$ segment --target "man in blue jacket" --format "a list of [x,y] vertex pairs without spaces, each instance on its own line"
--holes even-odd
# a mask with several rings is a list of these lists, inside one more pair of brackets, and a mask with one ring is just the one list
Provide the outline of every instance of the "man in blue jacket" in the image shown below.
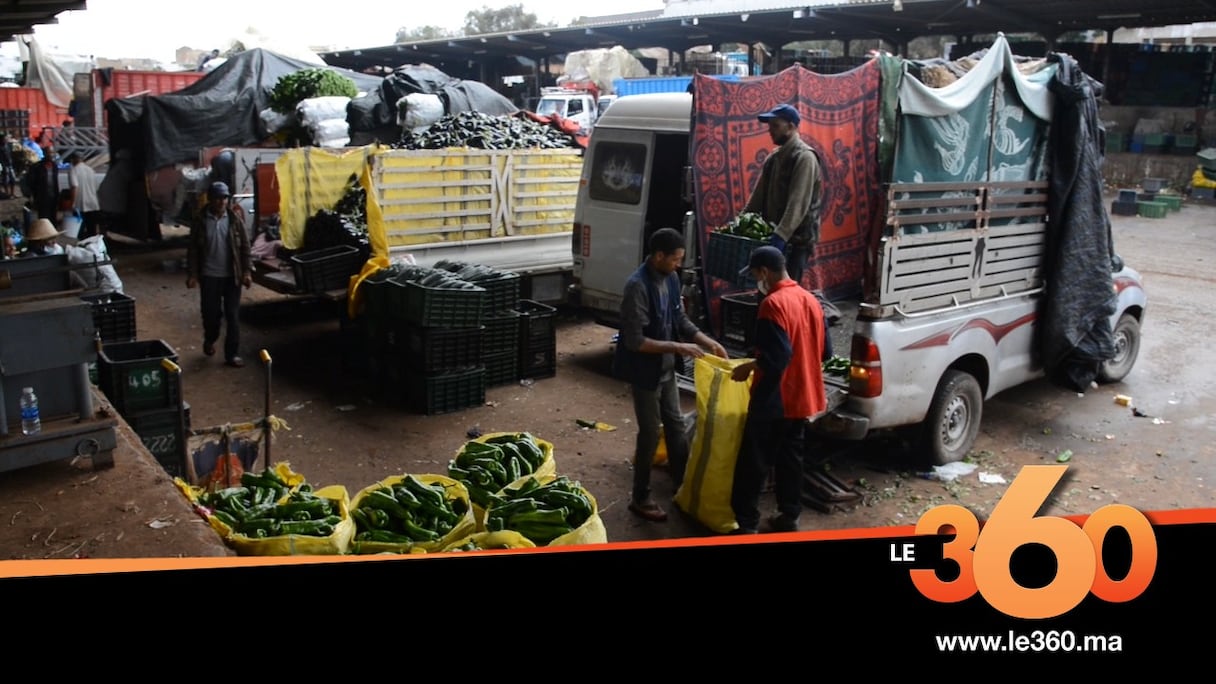
[[634,479],[630,511],[642,518],[655,522],[666,521],[666,512],[651,499],[650,473],[662,428],[665,437],[670,469],[676,490],[681,484],[689,453],[676,376],[676,357],[701,358],[708,351],[725,359],[728,355],[722,345],[698,329],[687,316],[682,303],[679,273],[685,253],[684,236],[674,228],[662,228],[650,238],[648,259],[629,277],[624,288],[619,337],[613,364],[615,374],[631,383],[638,430],[634,460]]

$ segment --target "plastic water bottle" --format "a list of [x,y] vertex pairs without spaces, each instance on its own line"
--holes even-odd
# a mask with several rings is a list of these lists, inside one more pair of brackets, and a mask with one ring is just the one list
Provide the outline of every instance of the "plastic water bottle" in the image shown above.
[[20,398],[20,406],[22,418],[22,430],[25,435],[30,435],[40,432],[40,418],[37,397],[31,387],[25,387]]

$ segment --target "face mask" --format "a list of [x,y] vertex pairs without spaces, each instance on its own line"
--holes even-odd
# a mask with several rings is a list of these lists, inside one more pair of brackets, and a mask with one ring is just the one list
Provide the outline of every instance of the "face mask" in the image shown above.
[[757,281],[757,288],[762,295],[767,295],[769,291],[768,284],[764,279]]

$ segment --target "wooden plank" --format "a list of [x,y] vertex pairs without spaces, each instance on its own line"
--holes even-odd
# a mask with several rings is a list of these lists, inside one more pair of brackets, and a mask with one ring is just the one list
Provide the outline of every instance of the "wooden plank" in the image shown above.
[[1019,282],[1037,283],[1043,280],[1039,274],[1039,269],[1031,268],[1018,271],[1011,271],[981,276],[980,281],[981,287]]
[[977,237],[984,234],[983,229],[972,228],[959,230],[945,231],[938,231],[927,233],[908,234],[890,237],[889,244],[903,248],[951,242],[968,242],[973,240]]
[[972,263],[957,267],[927,273],[909,274],[901,274],[895,275],[888,279],[889,285],[888,289],[893,292],[959,281],[963,283],[960,287],[964,289],[970,289],[966,282],[970,279],[972,272]]
[[1032,270],[1040,268],[1043,260],[1040,256],[1034,256],[1013,259],[985,262],[983,271],[985,275],[1018,270]]
[[380,203],[382,207],[398,207],[443,204],[468,204],[474,202],[487,202],[493,200],[494,194],[480,194],[476,195],[446,196],[438,196],[388,200],[384,200]]
[[888,225],[896,225],[902,228],[939,224],[960,223],[966,224],[967,228],[950,230],[965,230],[969,228],[975,228],[982,218],[979,214],[954,212],[947,213],[920,215],[902,215],[888,218]]
[[1017,218],[1031,216],[1045,216],[1045,211],[1043,207],[1030,207],[1026,208],[998,209],[991,209],[986,213],[989,219]]
[[982,205],[980,195],[964,197],[948,197],[921,199],[898,199],[889,201],[889,213],[897,213],[911,210],[950,207],[973,207],[978,214]]
[[892,259],[898,263],[928,258],[934,258],[946,256],[967,254],[974,250],[974,240],[968,240],[937,244],[915,245],[911,246],[905,245],[894,246],[888,250]]
[[990,246],[985,255],[985,263],[997,263],[1002,261],[1024,257],[1033,257],[1041,260],[1044,251],[1042,246],[1033,246],[1028,246],[1001,248],[994,249]]
[[987,238],[988,244],[991,246],[1003,247],[1014,246],[1025,246],[1042,244],[1046,244],[1047,237],[1045,232],[1008,233],[1003,235],[997,234],[993,231]]
[[969,253],[954,256],[899,262],[893,265],[890,274],[897,277],[916,273],[937,271],[950,268],[969,267],[973,264],[973,254]]

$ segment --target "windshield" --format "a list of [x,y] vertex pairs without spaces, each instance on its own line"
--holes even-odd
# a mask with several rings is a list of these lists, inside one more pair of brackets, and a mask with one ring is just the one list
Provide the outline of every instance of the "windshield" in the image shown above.
[[536,114],[544,116],[549,115],[556,114],[560,116],[565,116],[564,106],[564,100],[553,98],[542,98],[538,104]]

